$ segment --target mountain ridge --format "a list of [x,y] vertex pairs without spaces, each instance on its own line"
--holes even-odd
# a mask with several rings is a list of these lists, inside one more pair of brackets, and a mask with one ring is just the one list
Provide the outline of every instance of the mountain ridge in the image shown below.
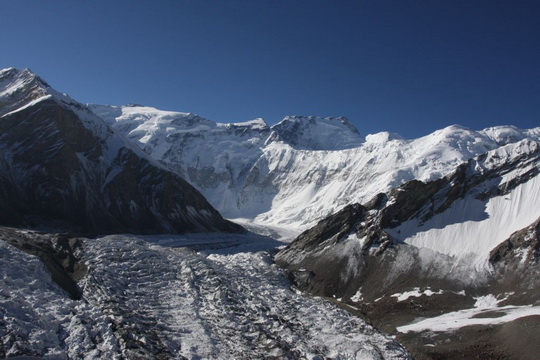
[[27,225],[34,226],[48,223],[93,233],[116,232],[151,232],[216,231],[220,230],[239,231],[240,227],[224,220],[195,189],[177,175],[167,170],[155,160],[148,158],[144,152],[110,127],[83,105],[56,91],[34,74],[27,70],[20,71],[12,68],[0,72],[0,114],[0,146],[2,150],[0,165],[2,170],[0,192],[4,200],[1,206],[1,220],[4,225]]
[[[179,174],[200,190],[213,205],[228,218],[240,218],[247,222],[265,226],[304,230],[315,224],[318,220],[350,203],[368,201],[372,196],[414,179],[429,181],[443,176],[468,159],[499,147],[528,138],[535,140],[540,139],[540,128],[524,130],[511,126],[499,126],[476,131],[457,125],[452,125],[420,138],[407,140],[396,134],[383,132],[362,137],[345,126],[345,134],[353,134],[358,142],[356,147],[337,149],[329,145],[332,150],[309,150],[289,144],[273,130],[277,125],[269,127],[263,121],[241,125],[216,123],[209,120],[200,121],[197,127],[171,125],[170,115],[151,108],[116,107],[114,114],[109,107],[90,106],[114,127],[139,145],[148,155]],[[290,117],[285,128],[296,121],[325,120],[313,117]],[[340,123],[339,117],[328,122]],[[325,136],[326,132],[321,131],[317,136]],[[305,204],[300,207],[292,204]]]
[[[355,354],[364,358],[410,357],[403,348],[356,318],[351,329],[348,315],[327,302],[306,302],[303,292],[322,297],[352,313],[365,317],[412,349],[415,356],[495,357],[524,358],[536,353],[533,346],[504,348],[494,340],[508,331],[534,345],[538,335],[530,330],[540,316],[540,206],[540,128],[520,129],[513,126],[499,126],[477,131],[454,124],[417,139],[405,139],[388,131],[362,137],[347,119],[292,115],[272,127],[260,119],[237,123],[217,123],[195,114],[161,110],[134,104],[123,106],[84,105],[55,90],[29,70],[0,70],[0,224],[83,231],[92,237],[100,233],[177,233],[189,231],[243,232],[242,228],[225,220],[201,194],[226,215],[259,231],[296,239],[272,257],[277,241],[210,234],[203,245],[198,237],[116,235],[89,240],[19,229],[0,228],[0,261],[8,265],[14,257],[32,265],[31,272],[23,266],[2,266],[10,291],[0,290],[10,328],[4,331],[6,348],[0,347],[0,355],[74,354],[78,353],[152,357],[158,350],[169,356],[219,357],[221,352],[247,355],[254,340],[261,355],[270,347],[276,356]],[[82,310],[74,323],[66,322],[65,308]],[[360,342],[351,347],[348,335],[353,327]],[[296,317],[288,306],[298,306],[306,316]],[[32,336],[44,340],[50,347],[31,342]],[[34,296],[41,291],[53,302]],[[55,319],[53,327],[40,319]],[[212,251],[224,247],[224,256]],[[27,313],[35,307],[44,313]],[[333,339],[320,348],[316,343]],[[166,327],[147,327],[158,322]],[[22,253],[38,256],[41,262]]]

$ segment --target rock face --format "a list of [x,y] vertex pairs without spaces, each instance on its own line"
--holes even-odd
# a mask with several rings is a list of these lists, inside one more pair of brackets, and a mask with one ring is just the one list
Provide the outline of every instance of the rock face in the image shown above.
[[66,228],[94,234],[123,232],[154,233],[196,231],[241,231],[240,227],[225,220],[204,198],[200,193],[180,177],[159,165],[113,130],[98,117],[84,106],[52,89],[41,79],[27,70],[8,69],[0,71],[0,198],[0,223],[4,225],[44,226]]
[[514,233],[506,240],[493,249],[490,253],[489,261],[495,271],[493,284],[496,292],[503,293],[515,292],[519,297],[519,302],[523,304],[533,304],[538,301],[540,284],[540,217],[531,225]]

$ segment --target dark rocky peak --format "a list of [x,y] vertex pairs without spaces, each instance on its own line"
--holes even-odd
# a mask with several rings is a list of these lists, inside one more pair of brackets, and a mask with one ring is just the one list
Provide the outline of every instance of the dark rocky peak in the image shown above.
[[28,69],[20,70],[13,68],[7,68],[9,69],[0,70],[0,116],[16,109],[24,106],[48,94],[47,90],[51,87]]
[[43,82],[29,71],[3,70],[0,115],[0,224],[35,227],[64,228],[94,234],[126,232],[137,233],[170,233],[192,231],[242,231],[241,227],[224,220],[199,192],[177,175],[168,171],[146,156],[141,150],[110,128],[105,122],[86,107],[45,86]]
[[361,144],[363,140],[358,131],[345,117],[340,117],[334,118],[330,117],[324,118],[312,116],[287,116],[279,123],[271,127],[272,133],[268,141],[281,141],[297,149],[304,150],[339,150],[357,147]]

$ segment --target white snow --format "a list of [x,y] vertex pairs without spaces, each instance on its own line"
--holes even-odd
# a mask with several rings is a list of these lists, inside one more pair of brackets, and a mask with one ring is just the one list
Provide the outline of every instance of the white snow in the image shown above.
[[349,299],[354,302],[359,302],[363,300],[363,296],[361,292],[362,288],[360,287],[356,293]]
[[[411,245],[421,248],[427,248],[459,259],[470,258],[471,265],[479,270],[486,268],[490,251],[516,231],[528,226],[540,217],[540,176],[536,176],[528,181],[518,186],[505,196],[492,197],[487,203],[470,195],[455,201],[448,210],[435,216],[423,224],[419,224],[417,219],[409,221],[394,229],[387,230],[391,235]],[[501,181],[505,182],[527,170],[527,167],[507,174]],[[516,155],[520,155],[520,143],[514,146],[510,145],[492,155],[499,157],[503,150],[513,147]]]
[[443,294],[444,290],[440,290],[435,292],[428,288],[422,291],[421,292],[419,287],[417,287],[412,290],[407,292],[401,293],[397,293],[390,296],[392,297],[396,297],[398,302],[404,301],[412,297],[430,296]]
[[540,315],[540,306],[514,306],[510,305],[498,307],[498,304],[507,298],[498,299],[492,294],[477,298],[474,308],[456,311],[439,316],[414,322],[408,325],[398,327],[396,331],[404,333],[428,331],[443,332],[455,330],[464,327],[474,325],[494,325],[506,323],[524,317],[534,315]]
[[[454,170],[456,166],[471,158],[510,143],[515,143],[524,139],[540,140],[540,129],[521,130],[511,126],[503,126],[477,131],[454,125],[417,139],[407,140],[398,135],[385,132],[367,135],[365,141],[344,119],[293,116],[285,118],[282,122],[269,128],[262,119],[230,124],[216,123],[189,113],[167,112],[148,107],[132,106],[117,107],[92,105],[92,109],[116,129],[137,142],[151,157],[162,162],[192,183],[226,218],[243,218],[251,225],[281,228],[296,234],[312,226],[319,220],[354,202],[366,202],[376,195],[415,178],[424,181],[436,179]],[[294,128],[294,134],[286,133]],[[304,150],[313,148],[326,150]]]
[[272,133],[269,138],[274,141],[282,141],[296,149],[301,150],[340,150],[359,147],[363,141],[359,134],[357,129],[345,118],[324,118],[312,116],[286,116],[283,120],[272,127]]

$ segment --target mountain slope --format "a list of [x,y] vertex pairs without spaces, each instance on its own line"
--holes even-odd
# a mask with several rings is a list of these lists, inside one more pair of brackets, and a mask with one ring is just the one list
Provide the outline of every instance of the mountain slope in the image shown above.
[[149,155],[183,176],[203,193],[216,208],[229,218],[242,218],[263,226],[287,228],[297,233],[314,225],[317,221],[351,203],[367,201],[375,195],[414,179],[429,181],[442,177],[467,160],[505,145],[527,139],[536,140],[540,139],[540,128],[523,130],[510,126],[504,126],[475,131],[456,125],[435,132],[419,139],[405,140],[398,135],[384,132],[362,138],[345,118],[288,117],[270,128],[261,119],[246,123],[230,124],[216,123],[191,114],[166,112],[146,107],[113,107],[93,105],[92,109],[116,129],[135,141]]
[[1,224],[59,227],[94,233],[126,232],[149,233],[196,231],[240,231],[240,227],[226,221],[207,202],[200,193],[177,175],[169,171],[150,159],[139,149],[128,142],[84,106],[50,88],[44,81],[27,70],[6,69],[0,72],[0,152],[0,195],[2,199],[0,207],[0,220]]
[[[477,356],[479,346],[493,346],[483,356],[492,357],[501,350],[510,358],[531,358],[530,347],[524,347],[512,355],[489,339],[467,340],[468,348],[449,347],[447,340],[473,337],[471,326],[483,326],[487,329],[517,326],[505,324],[525,317],[536,316],[534,324],[538,323],[540,296],[540,263],[538,223],[540,219],[540,142],[528,138],[515,143],[506,145],[469,160],[447,176],[430,182],[411,181],[386,193],[379,194],[367,203],[350,205],[305,232],[276,255],[276,262],[287,270],[296,286],[310,293],[336,298],[365,315],[384,331],[398,334],[399,341],[414,348],[413,355],[431,353],[459,358]],[[538,342],[538,335],[520,327],[514,330],[532,342]],[[428,350],[424,347],[434,345],[438,348]]]

